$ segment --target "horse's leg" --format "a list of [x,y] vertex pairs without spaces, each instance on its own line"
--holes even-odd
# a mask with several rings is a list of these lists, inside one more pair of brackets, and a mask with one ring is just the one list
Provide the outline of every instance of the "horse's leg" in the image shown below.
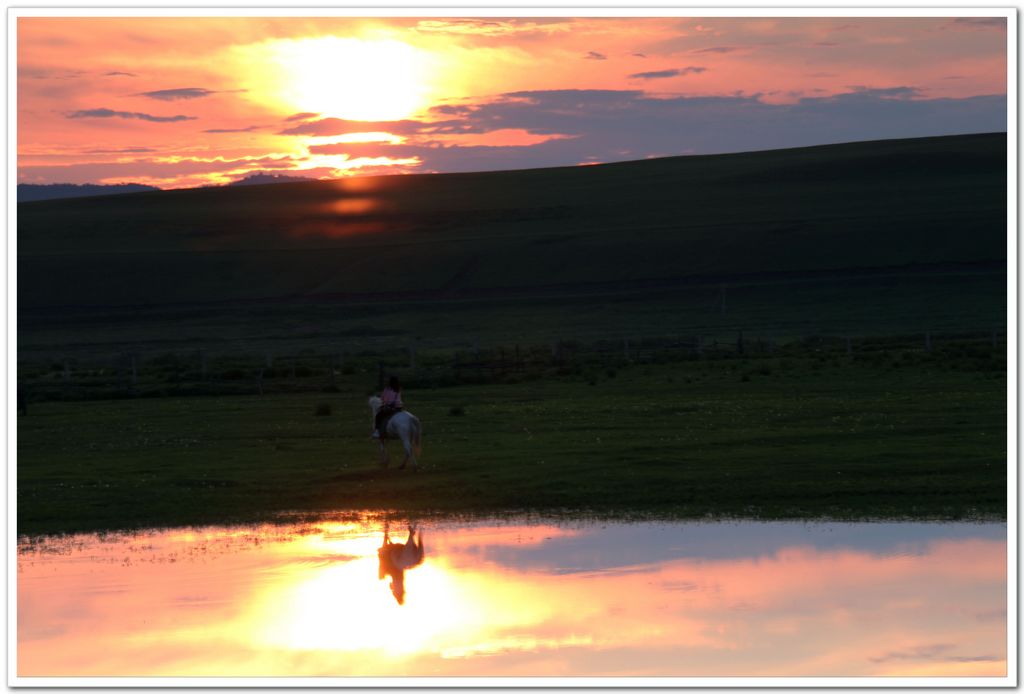
[[418,470],[418,463],[415,456],[410,438],[408,432],[403,436],[402,441],[406,454],[405,459],[400,467],[404,468],[406,463],[411,459],[412,463],[412,467],[414,471]]
[[381,440],[377,443],[379,443],[381,455],[380,460],[380,465],[386,469],[389,465],[389,458],[388,454],[387,449],[383,440]]
[[411,445],[407,435],[403,432],[401,441],[406,453],[405,457],[398,469],[404,469],[406,465],[410,458],[411,452]]

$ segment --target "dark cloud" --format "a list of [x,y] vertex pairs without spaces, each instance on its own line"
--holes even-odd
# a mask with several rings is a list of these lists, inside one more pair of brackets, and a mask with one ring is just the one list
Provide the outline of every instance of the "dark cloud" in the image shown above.
[[631,74],[628,78],[635,79],[655,79],[668,78],[677,76],[681,76],[689,74],[698,74],[707,71],[707,67],[695,66],[689,66],[679,69],[669,69],[657,71],[643,72]]
[[267,126],[254,125],[242,128],[219,128],[203,130],[204,133],[237,133],[252,132],[263,128]]
[[201,88],[196,88],[183,88],[159,90],[139,93],[135,96],[143,96],[154,99],[166,101],[195,99],[205,97],[219,92]]
[[637,52],[630,54],[635,57],[644,58],[648,58],[646,57],[648,56],[643,53]]
[[[865,140],[1006,131],[1006,96],[990,96],[961,99],[922,99],[915,87],[860,88],[833,96],[802,98],[791,104],[775,104],[762,101],[759,95],[654,98],[638,90],[557,90],[507,93],[488,102],[434,108],[430,115],[445,117],[437,121],[403,121],[366,124],[328,118],[298,127],[292,134],[334,135],[349,132],[380,130],[410,137],[406,143],[394,145],[382,143],[346,143],[311,146],[312,154],[347,154],[352,157],[420,158],[423,171],[470,171],[571,165],[587,161],[618,161],[656,156],[739,152]],[[553,138],[531,146],[463,146],[437,140],[436,135],[479,134],[504,129],[515,129]]]
[[680,70],[676,69],[667,69],[665,70],[655,71],[635,73],[629,75],[629,79],[655,79],[668,78],[680,75]]
[[286,122],[303,121],[312,119],[317,118],[320,114],[316,113],[306,112],[292,114],[283,120]]
[[564,18],[511,17],[497,18],[485,19],[443,19],[421,20],[412,26],[415,31],[426,33],[448,33],[487,38],[502,37],[508,35],[547,35],[559,25],[570,26],[573,20]]
[[955,18],[952,24],[970,28],[993,29],[1005,30],[1007,25],[1007,20],[1003,17],[968,17],[964,18]]
[[733,52],[739,49],[728,46],[721,46],[717,47],[712,47],[701,49],[697,49],[691,52],[698,53],[716,53],[721,54]]
[[18,79],[25,79],[50,80],[68,80],[77,78],[85,74],[82,70],[59,70],[22,65],[17,68]]
[[89,154],[112,154],[135,153],[152,153],[158,151],[154,149],[142,147],[125,147],[127,148],[107,149],[100,149],[86,150],[82,153]]
[[[280,134],[300,136],[332,136],[360,132],[383,131],[406,137],[405,143],[347,143],[310,145],[310,154],[342,154],[354,158],[418,159],[420,171],[456,172],[573,165],[585,162],[607,162],[684,154],[709,154],[795,147],[864,140],[1006,131],[1008,105],[1004,94],[960,99],[925,98],[921,90],[911,85],[891,87],[857,85],[840,94],[800,98],[792,103],[768,103],[755,94],[702,97],[656,97],[639,90],[552,90],[509,92],[484,101],[447,104],[430,109],[429,120],[356,121],[334,118],[307,119],[311,114],[295,114]],[[140,175],[160,177],[206,171],[287,170],[299,161],[293,157],[247,162],[179,162],[95,163],[72,169],[44,167],[31,170],[52,180],[86,181],[112,177],[114,171],[141,171]],[[456,135],[487,133],[502,130],[519,130],[548,139],[528,146],[473,146],[457,143]],[[103,109],[69,113],[68,118],[132,118],[162,122],[190,119],[187,115],[165,117]],[[259,126],[213,130],[243,132]]]
[[939,643],[919,646],[903,651],[892,651],[876,657],[871,658],[871,662],[880,663],[893,661],[914,660],[932,660],[953,649],[954,645]]
[[82,110],[67,114],[66,118],[72,119],[91,118],[111,118],[134,119],[142,120],[152,122],[175,122],[187,120],[195,120],[195,117],[182,115],[168,116],[156,116],[144,113],[134,112],[116,111],[105,108]]
[[853,93],[837,95],[837,98],[844,98],[848,99],[859,98],[906,99],[912,98],[921,95],[921,90],[915,87],[904,86],[887,88],[873,88],[857,85],[852,85],[848,87]]
[[133,73],[118,71],[113,71],[105,73],[104,72],[104,76],[117,76],[136,77],[137,75]]
[[607,55],[594,51],[590,51],[584,56],[584,59],[597,60],[607,60]]
[[975,614],[974,616],[976,620],[985,622],[992,621],[1002,621],[1006,619],[1007,609],[995,609],[980,612]]
[[945,662],[970,663],[979,662],[1000,662],[1004,658],[993,655],[971,655],[967,656],[947,655],[953,649],[955,645],[938,643],[920,646],[902,651],[893,651],[870,659],[877,663],[912,660],[921,661],[930,661],[939,660]]
[[398,135],[406,135],[427,132],[432,129],[432,125],[423,122],[410,120],[396,121],[353,121],[336,118],[326,118],[318,120],[306,122],[281,131],[277,134],[284,135],[332,136],[354,133],[369,132],[387,132]]

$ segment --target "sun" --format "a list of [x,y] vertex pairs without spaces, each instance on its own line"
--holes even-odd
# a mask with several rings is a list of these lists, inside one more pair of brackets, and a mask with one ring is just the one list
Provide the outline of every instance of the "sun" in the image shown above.
[[372,40],[331,36],[313,38],[273,40],[259,45],[259,50],[247,60],[250,74],[259,76],[261,91],[285,110],[315,113],[321,116],[364,121],[387,121],[409,118],[425,106],[428,93],[428,75],[432,63],[430,54],[401,41],[390,39]]

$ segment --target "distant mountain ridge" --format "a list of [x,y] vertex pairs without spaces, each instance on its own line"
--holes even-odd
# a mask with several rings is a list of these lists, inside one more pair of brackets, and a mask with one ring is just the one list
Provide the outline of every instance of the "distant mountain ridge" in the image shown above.
[[258,185],[282,183],[289,183],[308,182],[317,180],[317,179],[306,177],[297,177],[278,174],[258,173],[247,175],[246,177],[233,181],[226,185],[231,186]]
[[59,184],[17,184],[17,202],[26,202],[55,199],[144,192],[157,191],[161,189],[153,186],[132,183],[107,185],[58,183]]

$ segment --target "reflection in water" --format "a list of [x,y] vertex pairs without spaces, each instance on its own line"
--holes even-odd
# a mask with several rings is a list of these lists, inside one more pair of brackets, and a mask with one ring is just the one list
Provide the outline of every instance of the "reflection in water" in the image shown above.
[[385,522],[383,545],[378,550],[379,565],[378,578],[382,579],[387,575],[391,577],[390,589],[399,605],[404,604],[405,594],[404,574],[406,570],[416,567],[423,563],[424,557],[424,549],[421,532],[417,543],[415,527],[410,524],[408,528],[409,534],[407,541],[403,544],[390,542],[388,522]]
[[[423,537],[411,529],[405,544],[391,542],[382,522],[370,518],[356,522],[325,521],[287,526],[224,527],[54,539],[19,545],[17,589],[17,671],[19,676],[273,676],[943,676],[1005,677],[1007,666],[1006,524],[908,523],[519,523],[488,521],[428,524],[430,560],[422,561]],[[417,565],[409,592],[384,562],[401,572]],[[391,575],[392,595],[381,589],[382,568]]]

